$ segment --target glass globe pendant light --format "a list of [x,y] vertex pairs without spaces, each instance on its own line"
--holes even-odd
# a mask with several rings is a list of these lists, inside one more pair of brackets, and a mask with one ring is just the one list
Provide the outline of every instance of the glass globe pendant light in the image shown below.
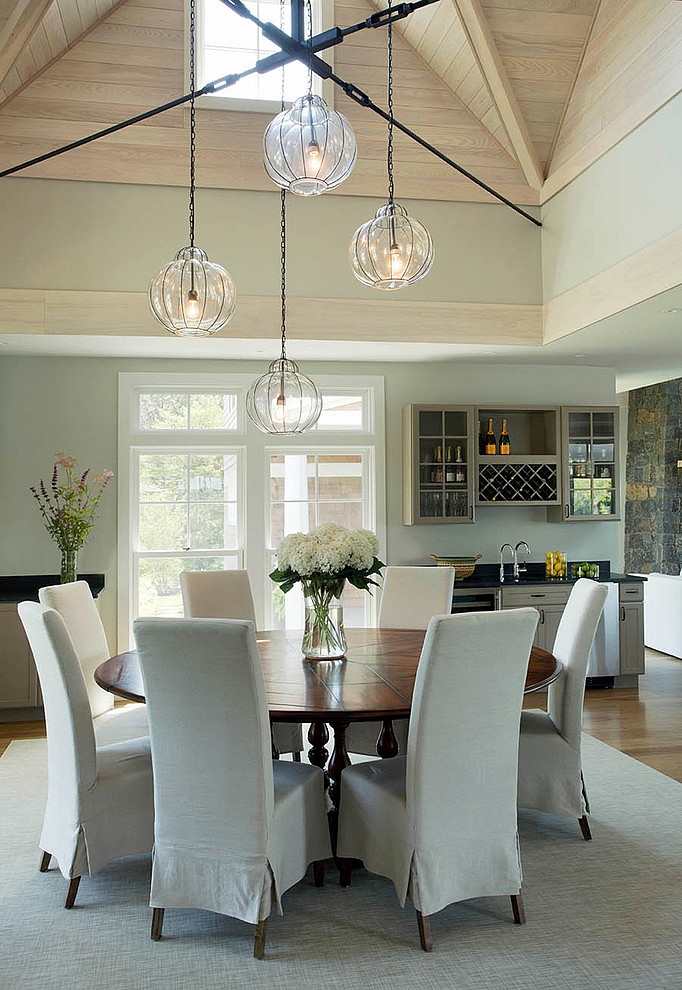
[[195,0],[190,0],[190,82],[192,97],[190,104],[190,177],[189,200],[189,245],[178,252],[174,260],[162,268],[150,281],[149,297],[152,313],[167,330],[175,335],[197,337],[215,334],[227,324],[235,309],[236,295],[234,283],[228,272],[220,265],[210,262],[206,253],[195,245],[195,144],[196,138],[194,93],[195,89]]
[[246,402],[247,415],[263,433],[285,435],[302,434],[316,424],[322,410],[322,398],[315,382],[300,371],[298,365],[286,357],[286,208],[285,203],[286,191],[281,189],[281,355],[269,365],[267,372],[254,382],[247,393]]
[[427,229],[420,221],[410,218],[405,208],[394,201],[393,152],[392,28],[390,18],[387,24],[388,71],[388,141],[387,146],[388,202],[378,209],[373,219],[363,224],[355,231],[348,251],[352,270],[356,278],[364,284],[374,288],[386,290],[398,289],[414,283],[427,275],[432,265],[434,253],[432,240]]
[[[296,100],[288,111],[283,111],[269,123],[264,135],[264,166],[269,176],[276,184],[301,196],[319,195],[340,185],[351,173],[357,157],[356,141],[351,125],[341,113],[330,109],[321,97],[312,93],[312,65],[310,61],[308,71],[308,93]],[[309,36],[312,36],[312,20],[311,3],[307,2]]]

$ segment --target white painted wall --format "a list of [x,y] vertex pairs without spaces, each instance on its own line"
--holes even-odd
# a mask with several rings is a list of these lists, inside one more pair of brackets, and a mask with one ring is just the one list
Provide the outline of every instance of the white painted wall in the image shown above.
[[[177,188],[15,178],[0,181],[0,212],[3,236],[0,240],[0,287],[146,292],[150,277],[188,243],[187,191]],[[426,224],[435,243],[435,261],[428,279],[410,288],[410,300],[485,302],[536,304],[541,303],[540,229],[502,205],[404,201],[409,213]],[[371,217],[381,203],[372,199],[331,195],[305,200],[288,197],[288,294],[295,296],[376,299],[376,292],[362,285],[353,277],[348,261],[348,246],[354,230]],[[279,192],[197,190],[197,244],[232,273],[241,295],[279,295]]]
[[[614,374],[604,369],[508,367],[443,362],[436,364],[305,364],[306,373],[383,374],[386,387],[387,537],[388,563],[427,563],[430,553],[483,553],[485,562],[496,562],[500,543],[526,539],[533,549],[531,560],[543,560],[546,549],[564,549],[572,557],[609,558],[616,567],[620,559],[619,522],[549,524],[543,507],[479,508],[474,525],[405,527],[401,523],[401,482],[402,460],[401,408],[408,403],[431,402],[517,404],[615,404]],[[0,473],[0,501],[3,521],[0,560],[0,574],[54,573],[58,565],[57,549],[47,535],[28,487],[50,473],[54,452],[62,449],[78,458],[82,467],[117,469],[117,395],[119,371],[228,371],[261,374],[264,366],[251,362],[193,362],[75,358],[5,357],[0,365],[0,459],[5,469]],[[116,493],[114,485],[105,494],[97,524],[79,559],[81,571],[105,571],[107,589],[102,599],[103,615],[111,643],[115,644],[116,574]]]
[[682,158],[682,93],[664,106],[544,205],[542,209],[542,240],[543,296],[546,301],[623,260],[642,248],[659,240],[682,226],[682,198],[680,194],[680,162]]

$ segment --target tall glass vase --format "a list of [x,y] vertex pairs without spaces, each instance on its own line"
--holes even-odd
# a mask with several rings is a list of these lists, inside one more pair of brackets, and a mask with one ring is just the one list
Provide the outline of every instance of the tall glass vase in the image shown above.
[[302,649],[303,654],[309,658],[330,660],[343,658],[348,650],[343,623],[343,606],[338,598],[328,593],[320,592],[305,598],[305,622]]
[[63,549],[61,553],[61,574],[60,579],[61,583],[67,583],[77,581],[77,550],[73,549]]

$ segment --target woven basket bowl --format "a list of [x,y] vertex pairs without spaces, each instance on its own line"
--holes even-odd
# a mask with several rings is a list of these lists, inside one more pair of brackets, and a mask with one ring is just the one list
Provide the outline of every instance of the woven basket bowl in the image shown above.
[[455,580],[462,580],[468,578],[474,573],[476,562],[482,555],[478,555],[474,558],[469,558],[462,560],[455,557],[450,558],[446,557],[441,557],[431,554],[432,559],[436,561],[437,566],[446,566],[453,567],[455,571]]

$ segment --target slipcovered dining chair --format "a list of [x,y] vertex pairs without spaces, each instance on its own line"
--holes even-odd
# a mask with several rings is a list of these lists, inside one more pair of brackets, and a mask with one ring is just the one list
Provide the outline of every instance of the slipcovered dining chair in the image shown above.
[[[180,577],[185,617],[207,618],[250,619],[256,627],[255,607],[248,572],[244,570],[224,570],[220,571],[182,571]],[[272,725],[272,740],[278,754],[291,752],[295,761],[300,762],[300,754],[303,749],[302,727],[300,723],[277,723]]]
[[582,577],[574,585],[560,620],[552,652],[563,665],[562,676],[548,687],[547,711],[533,709],[523,710],[521,717],[519,760],[518,803],[520,807],[578,819],[583,837],[586,841],[592,838],[587,817],[589,807],[581,766],[582,711],[589,654],[607,595],[607,586]]
[[255,925],[254,956],[263,956],[267,919],[274,904],[281,913],[281,895],[305,875],[308,865],[314,861],[316,885],[323,883],[323,860],[331,855],[322,772],[318,767],[271,759],[268,709],[262,667],[252,622],[241,620],[181,619],[138,619],[134,627],[150,720],[156,815],[150,903],[153,908],[151,939],[159,940],[166,907],[201,908],[225,914]]
[[422,948],[431,951],[429,916],[454,902],[481,896],[509,895],[516,923],[525,921],[521,892],[521,867],[518,843],[516,794],[519,721],[529,656],[539,615],[532,607],[495,612],[433,617],[429,623],[415,680],[406,755],[349,766],[342,772],[337,853],[341,859],[341,885],[349,886],[351,858],[360,858],[367,869],[392,880],[402,907],[408,895],[416,910]]
[[47,871],[51,858],[55,858],[64,877],[70,881],[65,903],[66,908],[73,907],[82,874],[93,875],[113,859],[152,852],[154,814],[151,758],[149,736],[107,744],[96,743],[85,679],[72,641],[61,614],[37,602],[21,602],[17,608],[37,666],[44,703],[47,729],[48,795],[40,843],[43,853],[40,866],[41,873]]
[[132,703],[114,707],[114,697],[98,686],[94,679],[94,672],[97,666],[111,656],[98,608],[86,581],[79,581],[44,587],[39,590],[39,599],[42,604],[59,612],[66,626],[83,672],[97,743],[106,744],[146,736],[149,732],[145,704]]
[[[379,628],[388,628],[425,630],[434,615],[451,614],[455,571],[454,567],[420,566],[387,566],[384,575],[378,622]],[[382,728],[382,722],[357,723],[350,724],[346,733],[346,747],[348,752],[372,756],[377,756],[377,740]],[[393,721],[393,729],[398,745],[398,752],[404,754],[407,742],[408,719]]]

